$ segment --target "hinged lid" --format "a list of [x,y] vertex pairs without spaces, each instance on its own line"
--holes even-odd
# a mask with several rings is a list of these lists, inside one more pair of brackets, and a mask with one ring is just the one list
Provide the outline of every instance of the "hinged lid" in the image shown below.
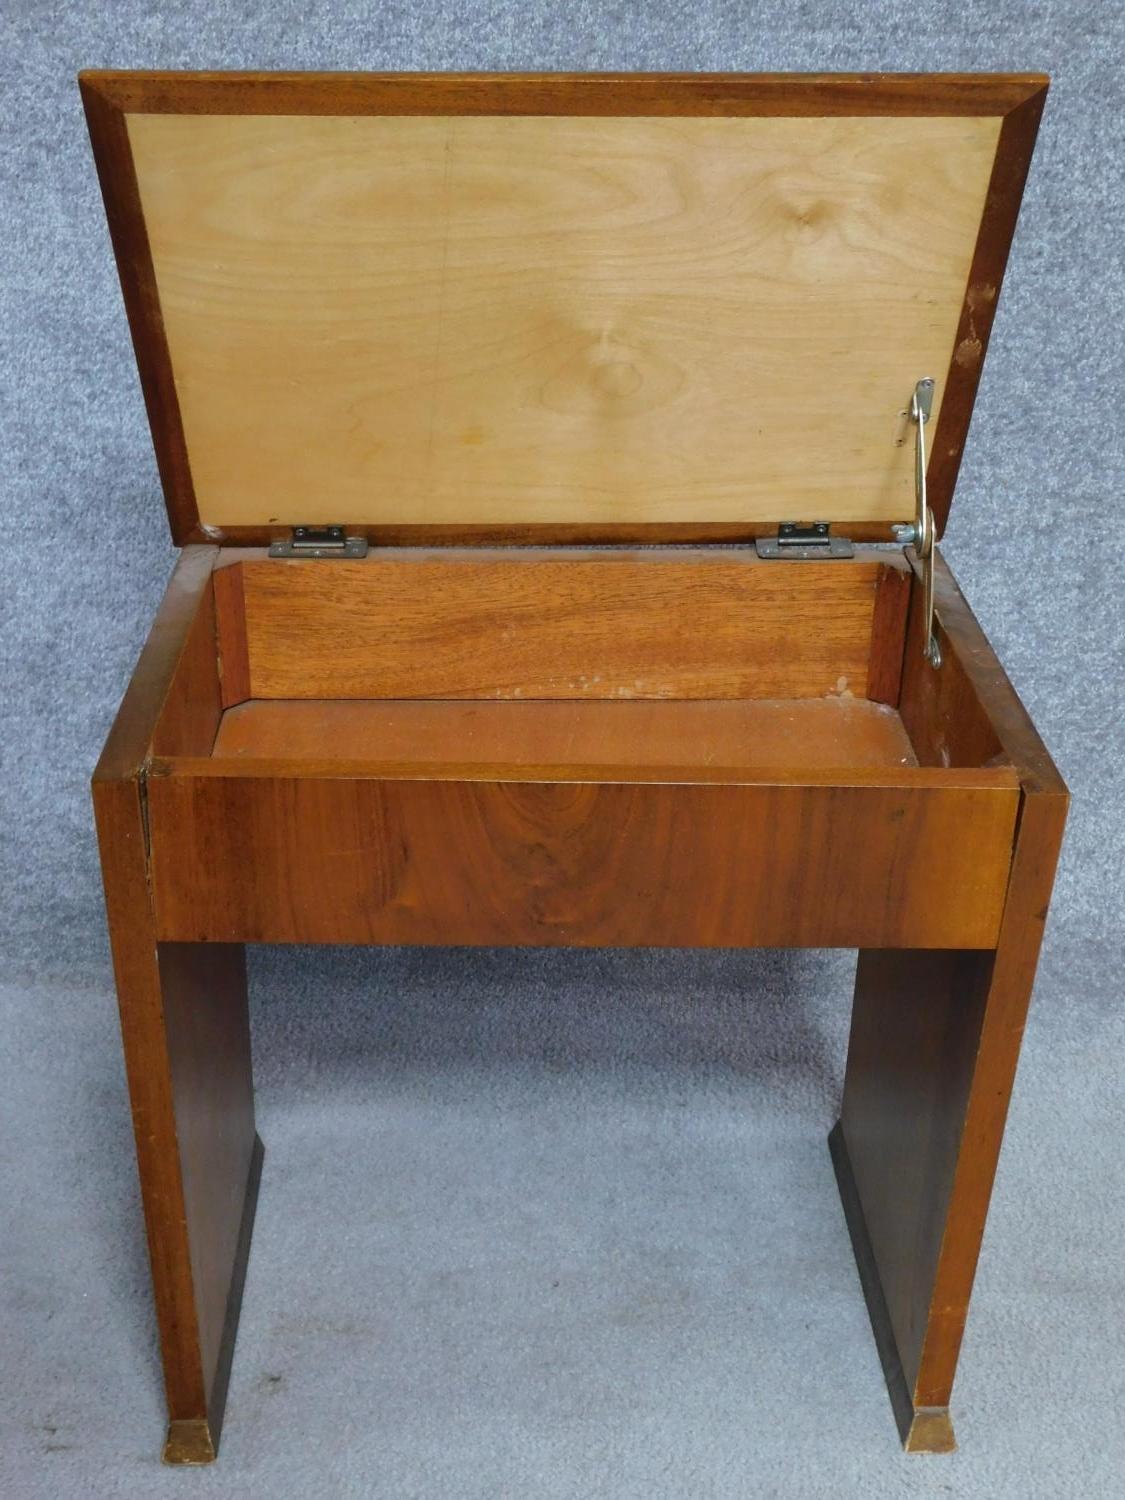
[[882,535],[915,513],[911,400],[920,377],[935,377],[928,482],[938,529],[944,527],[1047,83],[1043,76],[269,75],[84,73],[81,83],[175,540],[259,540],[331,521],[385,542],[448,535],[497,540],[722,538],[772,529],[784,518],[824,520],[853,536]]

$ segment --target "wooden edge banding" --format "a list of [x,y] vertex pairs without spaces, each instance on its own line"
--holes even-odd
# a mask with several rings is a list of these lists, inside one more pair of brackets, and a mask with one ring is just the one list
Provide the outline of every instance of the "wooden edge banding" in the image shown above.
[[989,790],[1018,792],[1020,778],[1012,767],[956,768],[905,766],[888,768],[794,769],[790,767],[757,768],[689,765],[675,766],[536,764],[494,764],[405,761],[238,759],[234,757],[153,757],[148,768],[149,777],[261,780],[427,780],[450,782],[592,783],[602,785],[665,784],[782,787],[872,788],[902,790]]
[[464,115],[713,116],[840,116],[885,114],[909,116],[1006,115],[1047,84],[1044,76],[1035,74],[755,73],[401,73],[193,72],[93,70],[80,74],[80,84],[120,110],[153,113]]
[[186,547],[178,560],[92,777],[95,783],[138,776],[150,752],[152,738],[219,550],[217,547]]
[[214,570],[213,579],[215,593],[216,631],[220,685],[223,708],[227,709],[249,699],[251,695],[250,668],[247,638],[243,571],[241,566],[227,566]]
[[837,1121],[828,1137],[828,1144],[858,1273],[895,1419],[905,1452],[950,1452],[956,1447],[948,1408],[915,1409],[899,1354],[887,1305],[851,1165],[841,1121]]
[[223,715],[216,641],[216,620],[214,590],[210,580],[205,580],[197,605],[196,613],[187,632],[171,683],[152,735],[149,754],[181,754],[208,755],[212,753]]
[[986,1009],[981,1031],[946,1220],[960,1226],[959,1233],[945,1235],[935,1277],[932,1302],[914,1395],[924,1404],[947,1398],[962,1341],[966,1310],[972,1289],[1008,1111],[1064,832],[1068,798],[1064,791],[1032,792],[1022,795],[1010,877]]
[[939,538],[945,530],[1001,288],[1048,87],[1048,79],[1041,78],[1038,87],[1006,114],[1001,130],[949,369],[945,379],[940,410],[927,471],[927,487]]
[[899,702],[906,634],[907,617],[913,576],[908,567],[888,564],[880,568],[876,581],[866,693],[868,700],[895,706]]
[[[187,1215],[181,1166],[176,1153],[174,1126],[174,1083],[158,1036],[163,1031],[155,941],[152,926],[152,900],[144,781],[137,770],[95,778],[92,790],[115,980],[118,993],[127,1082],[142,1190],[141,1194],[167,1399],[171,1410],[204,1411],[207,1393],[194,1306],[190,1261],[185,1244],[166,1235],[167,1222],[186,1223]],[[157,1192],[143,1192],[145,1181],[160,1185]]]
[[935,553],[935,610],[945,641],[955,652],[1008,758],[1019,772],[1021,781],[1028,792],[1068,795],[1067,788],[1035,726],[940,552]]
[[94,156],[174,543],[181,546],[193,541],[214,540],[201,531],[184,433],[151,254],[123,106],[111,90],[98,85],[93,74],[81,74],[79,82]]
[[[560,529],[547,525],[536,535],[536,527],[496,528],[422,526],[397,528],[392,539],[383,528],[348,527],[349,533],[378,532],[381,544],[374,542],[363,564],[372,564],[392,553],[396,562],[436,553],[443,555],[461,552],[478,560],[488,557],[515,559],[523,551],[539,557],[554,551],[561,560],[587,560],[598,555],[610,559],[627,555],[640,548],[655,561],[692,559],[720,559],[725,552],[741,553],[749,565],[776,568],[779,563],[756,558],[752,538],[739,526],[737,535],[700,534],[702,528],[682,528],[694,534],[659,539],[634,527],[622,528],[622,534],[610,536],[592,535],[582,525]],[[245,563],[272,562],[280,566],[305,564],[270,558],[268,548],[274,532],[288,536],[288,528],[264,528],[255,543],[258,528],[240,528],[225,533],[215,564],[216,572]],[[887,541],[881,537],[862,538],[858,527],[848,533],[856,543],[854,557],[838,563],[881,563],[909,567],[900,547],[896,555],[870,543]],[[776,532],[776,528],[763,527],[762,532]],[[727,529],[719,522],[716,534]]]
[[[751,546],[757,537],[777,534],[777,524],[762,522],[701,522],[465,523],[352,524],[346,522],[348,535],[365,537],[373,547],[450,547],[477,546],[535,547],[550,546],[708,545]],[[237,547],[266,547],[271,541],[288,539],[292,528],[286,525],[207,527],[197,525],[186,540]],[[884,544],[892,542],[891,523],[860,523],[836,522],[834,532],[859,544]]]

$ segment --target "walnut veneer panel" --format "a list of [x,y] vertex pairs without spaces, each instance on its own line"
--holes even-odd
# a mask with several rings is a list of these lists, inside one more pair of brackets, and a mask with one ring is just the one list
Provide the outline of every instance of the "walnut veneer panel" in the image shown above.
[[248,701],[226,711],[211,753],[217,758],[322,760],[328,751],[347,761],[473,762],[482,765],[572,763],[591,766],[620,764],[749,767],[868,767],[918,764],[908,736],[895,709],[850,696],[823,699],[665,702]]
[[906,519],[914,512],[906,404],[920,375],[937,377],[939,407],[954,348],[1002,121],[983,115],[693,118],[127,114],[127,128],[200,521],[215,528],[343,519],[355,523],[631,523],[773,521],[788,516],[861,522]]
[[223,775],[213,760],[204,775],[157,765],[147,781],[153,891],[161,938],[217,941],[714,946],[754,945],[988,947],[999,931],[1019,795],[1017,786],[893,784],[921,773],[887,770],[885,785],[716,785],[582,781],[402,780],[286,775],[275,767],[258,775]]

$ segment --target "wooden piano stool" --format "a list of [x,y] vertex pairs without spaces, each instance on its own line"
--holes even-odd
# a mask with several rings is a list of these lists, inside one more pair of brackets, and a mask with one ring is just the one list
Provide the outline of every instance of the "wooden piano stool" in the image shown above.
[[169,1409],[168,1462],[208,1462],[217,1452],[263,1152],[255,1130],[243,947],[247,943],[852,947],[860,950],[842,1106],[829,1145],[898,1428],[909,1450],[952,1448],[949,1401],[1066,812],[1066,788],[939,552],[1044,95],[1041,76],[278,75],[98,73],[80,79],[175,542],[184,548],[95,774],[93,788]]

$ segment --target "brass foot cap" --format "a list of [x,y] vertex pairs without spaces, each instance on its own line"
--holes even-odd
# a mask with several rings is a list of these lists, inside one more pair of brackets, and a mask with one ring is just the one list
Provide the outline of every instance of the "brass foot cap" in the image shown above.
[[210,1426],[206,1419],[175,1420],[170,1423],[162,1456],[164,1463],[171,1465],[202,1465],[215,1462],[216,1450],[212,1437]]
[[955,1451],[956,1443],[948,1408],[940,1407],[916,1408],[904,1438],[904,1448],[907,1453],[946,1453]]

